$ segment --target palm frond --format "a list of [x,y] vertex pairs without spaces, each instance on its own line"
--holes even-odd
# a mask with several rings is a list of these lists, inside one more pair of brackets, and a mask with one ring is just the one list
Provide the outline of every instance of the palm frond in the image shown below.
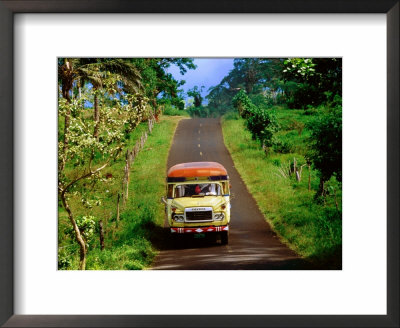
[[141,75],[138,69],[131,63],[124,59],[112,58],[114,59],[100,59],[96,60],[92,59],[86,59],[84,63],[79,68],[80,75],[84,77],[86,80],[99,87],[101,86],[101,79],[105,78],[105,73],[108,72],[118,75],[122,82],[124,86],[125,91],[137,93],[143,88],[141,80]]

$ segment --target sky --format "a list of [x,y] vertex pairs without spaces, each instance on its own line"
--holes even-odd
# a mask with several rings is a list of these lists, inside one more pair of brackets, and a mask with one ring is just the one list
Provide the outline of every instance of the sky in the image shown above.
[[[176,80],[185,80],[186,82],[181,88],[185,93],[190,89],[197,85],[199,87],[203,86],[205,87],[202,93],[203,99],[208,93],[208,89],[212,86],[218,85],[221,81],[229,72],[233,67],[233,58],[195,58],[194,62],[198,67],[194,70],[189,70],[183,75],[180,74],[179,70],[176,66],[172,66],[168,68],[168,72],[171,73]],[[204,99],[203,104],[207,104],[207,99]],[[185,94],[185,98],[187,97]]]

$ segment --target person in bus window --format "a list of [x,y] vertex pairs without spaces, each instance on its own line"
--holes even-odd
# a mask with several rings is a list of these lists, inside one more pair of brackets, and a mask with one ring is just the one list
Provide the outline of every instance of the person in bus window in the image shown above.
[[215,189],[215,184],[210,184],[212,185],[208,185],[208,189],[206,193],[206,195],[211,195],[216,196],[217,194],[216,190]]
[[195,194],[198,195],[201,193],[201,189],[199,185],[196,185],[195,190]]

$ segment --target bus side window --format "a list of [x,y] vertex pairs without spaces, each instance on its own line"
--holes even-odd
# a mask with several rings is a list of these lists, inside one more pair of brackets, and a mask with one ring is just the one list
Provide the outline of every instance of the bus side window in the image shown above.
[[226,182],[222,182],[223,190],[223,194],[229,194],[228,183]]
[[175,198],[178,198],[186,196],[185,193],[185,186],[183,185],[178,185],[177,187],[176,185],[175,192]]
[[214,191],[216,195],[222,195],[221,190],[221,186],[217,184],[214,184],[213,187],[214,187]]
[[168,184],[167,194],[167,198],[173,198],[173,186],[172,184]]

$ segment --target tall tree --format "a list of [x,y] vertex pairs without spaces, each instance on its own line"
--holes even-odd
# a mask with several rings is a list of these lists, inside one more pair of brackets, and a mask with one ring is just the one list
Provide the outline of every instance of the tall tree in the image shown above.
[[221,82],[221,84],[227,84],[231,88],[237,88],[239,87],[245,90],[247,94],[260,93],[272,80],[273,76],[276,76],[280,70],[278,68],[282,60],[277,59],[255,58],[238,58],[234,60],[234,67],[226,77]]
[[94,97],[94,120],[95,122],[94,137],[98,139],[100,116],[98,96],[99,92],[98,92],[103,86],[105,79],[109,79],[111,75],[117,76],[115,87],[110,91],[114,93],[128,92],[132,94],[138,93],[142,87],[141,76],[137,68],[125,59],[114,58],[110,59],[89,59],[87,58],[82,60],[79,70],[80,83],[83,84],[86,80],[92,84],[94,91],[93,93]]
[[209,93],[206,97],[209,101],[209,107],[218,108],[218,112],[225,112],[231,105],[233,98],[239,90],[246,91],[246,94],[252,98],[255,95],[262,95],[268,92],[275,94],[282,91],[282,72],[283,60],[278,58],[266,59],[268,58],[238,58],[234,60],[234,68],[222,80],[218,85],[209,89]]
[[[96,124],[82,109],[82,104],[89,99],[85,95],[81,98],[68,101],[64,98],[59,97],[59,115],[63,115],[67,112],[71,112],[68,143],[65,154],[60,143],[58,157],[59,163],[64,162],[64,167],[58,171],[58,188],[59,198],[66,211],[74,231],[75,237],[80,249],[80,269],[85,270],[86,263],[87,246],[77,223],[73,209],[70,205],[69,199],[74,195],[74,197],[81,196],[83,201],[83,194],[84,186],[77,187],[79,182],[89,179],[93,181],[101,181],[100,171],[113,164],[125,145],[125,134],[133,130],[142,119],[146,109],[147,99],[139,95],[122,94],[118,97],[113,97],[109,106],[104,106],[100,108],[102,118],[98,127],[101,138],[94,138],[94,131]],[[107,80],[103,88],[98,90],[100,97],[108,97],[112,92],[117,81],[114,76],[114,80]],[[68,169],[75,166],[81,168],[72,170]]]
[[199,88],[198,86],[194,86],[194,87],[188,90],[187,93],[188,96],[193,97],[195,107],[200,107],[202,104],[203,98],[201,94],[204,88],[204,86],[202,86]]
[[316,106],[328,102],[332,102],[336,96],[341,97],[342,83],[342,62],[341,58],[289,58],[284,61],[283,74],[286,82],[284,88],[289,95],[288,104],[290,108],[305,108],[309,105]]
[[[116,92],[119,85],[122,89],[118,91],[121,91],[133,93],[138,92],[141,87],[141,77],[138,69],[125,59],[111,58],[113,59],[75,58],[60,58],[58,62],[58,77],[61,88],[61,93],[68,103],[71,103],[71,93],[74,85],[81,87],[87,82],[91,83],[94,90],[94,111],[93,118],[96,123],[94,131],[94,136],[98,138],[99,123],[100,119],[98,100],[98,91],[103,85],[103,81],[112,74],[117,76],[115,88],[111,90]],[[71,111],[70,113],[67,106],[64,115],[64,133],[63,152],[67,152]],[[61,162],[59,169],[64,169],[65,162]]]
[[324,187],[324,183],[330,179],[334,174],[339,182],[342,180],[342,109],[341,105],[336,107],[321,111],[316,117],[308,126],[311,133],[311,148],[308,155],[314,165],[319,172],[320,182],[318,194],[322,194]]
[[209,88],[208,91],[206,98],[208,101],[208,107],[213,108],[220,113],[223,114],[231,107],[232,99],[233,95],[238,91],[236,90],[231,90],[227,88],[220,84],[219,85],[212,87]]
[[180,82],[174,78],[171,73],[168,73],[168,68],[174,65],[178,67],[182,75],[186,73],[187,70],[196,68],[191,58],[134,58],[130,60],[134,66],[137,67],[142,77],[144,86],[144,91],[147,98],[149,98],[155,112],[158,108],[159,103],[169,102],[179,107],[182,100],[178,88],[186,82],[182,80]]

